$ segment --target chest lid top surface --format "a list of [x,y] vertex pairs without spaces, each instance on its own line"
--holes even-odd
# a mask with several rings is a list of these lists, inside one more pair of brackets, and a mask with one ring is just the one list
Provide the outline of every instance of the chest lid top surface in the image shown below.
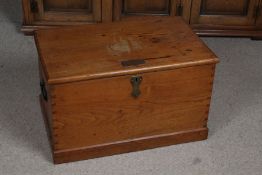
[[184,23],[182,19],[174,17],[138,17],[136,18],[130,18],[120,22],[109,23],[105,24],[94,24],[82,26],[67,27],[37,31],[35,37],[38,51],[40,56],[40,60],[47,80],[50,84],[62,83],[108,77],[148,72],[165,70],[204,64],[211,64],[217,62],[217,58],[199,38],[193,33],[188,25]]

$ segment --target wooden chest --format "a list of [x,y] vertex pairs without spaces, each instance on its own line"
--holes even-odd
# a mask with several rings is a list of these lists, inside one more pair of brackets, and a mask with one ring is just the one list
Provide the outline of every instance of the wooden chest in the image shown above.
[[40,99],[50,137],[53,153],[54,163],[61,163],[146,149],[169,145],[206,139],[208,134],[207,123],[214,75],[217,58],[180,18],[170,17],[141,17],[113,23],[71,27],[37,31],[35,37],[40,59],[39,59],[42,95]]

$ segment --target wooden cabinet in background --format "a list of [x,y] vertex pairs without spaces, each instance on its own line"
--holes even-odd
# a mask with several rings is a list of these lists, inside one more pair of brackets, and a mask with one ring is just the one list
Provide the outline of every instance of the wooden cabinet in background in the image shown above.
[[22,29],[23,32],[30,34],[36,29],[45,27],[67,25],[73,25],[103,22],[109,22],[123,20],[131,16],[158,15],[181,16],[193,29],[198,35],[207,36],[235,36],[256,37],[260,38],[262,35],[262,0],[22,0],[24,12],[24,23]]
[[201,34],[205,35],[209,35],[211,33],[214,35],[231,35],[229,36],[238,35],[251,35],[255,34],[256,30],[254,30],[256,25],[256,21],[258,16],[257,11],[259,7],[259,0],[200,0],[192,0],[192,7],[190,25],[195,29]]

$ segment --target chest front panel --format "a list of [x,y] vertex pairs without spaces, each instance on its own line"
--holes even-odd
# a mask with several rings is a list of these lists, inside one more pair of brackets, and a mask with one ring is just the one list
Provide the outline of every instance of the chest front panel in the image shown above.
[[141,74],[142,80],[139,86],[140,94],[136,99],[132,94],[134,88],[131,83],[131,75],[79,82],[56,85],[52,88],[53,120],[53,131],[55,142],[54,149],[57,150],[71,149],[115,142],[157,135],[166,134],[206,127],[207,120],[212,88],[212,84],[214,72],[214,65],[205,65],[166,71]]

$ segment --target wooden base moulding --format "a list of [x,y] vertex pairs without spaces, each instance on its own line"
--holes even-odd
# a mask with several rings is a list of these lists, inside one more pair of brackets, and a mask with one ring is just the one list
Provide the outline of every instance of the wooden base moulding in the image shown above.
[[[207,37],[246,37],[255,38],[259,40],[261,40],[262,38],[262,31],[260,30],[230,30],[210,29],[204,29],[194,28],[192,25],[193,30],[198,36]],[[47,26],[35,25],[33,26],[23,25],[21,29],[22,32],[26,35],[34,35],[34,32],[39,29],[44,29],[62,27],[60,26],[55,26],[57,25],[51,26]],[[81,25],[80,23],[79,25]],[[84,25],[83,23],[82,25]]]

